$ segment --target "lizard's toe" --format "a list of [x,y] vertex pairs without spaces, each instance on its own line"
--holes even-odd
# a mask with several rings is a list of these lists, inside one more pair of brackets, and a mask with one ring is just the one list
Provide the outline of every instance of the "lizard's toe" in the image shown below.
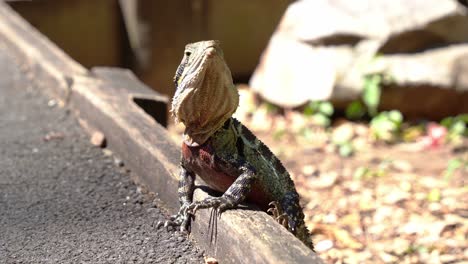
[[289,226],[289,218],[287,214],[284,213],[282,214],[277,217],[276,216],[276,221],[289,230],[290,229]]
[[191,214],[195,214],[197,210],[201,209],[212,208],[217,210],[218,214],[220,214],[224,211],[226,210],[234,207],[234,203],[227,198],[222,196],[223,197],[208,197],[201,201],[198,201],[193,203],[188,206],[188,210]]
[[287,213],[285,213],[281,205],[278,201],[273,201],[269,203],[270,208],[266,211],[272,214],[273,218],[280,224],[290,231],[294,233],[295,229],[295,222],[291,219]]
[[169,230],[169,227],[176,226],[177,226],[177,223],[175,221],[171,220],[167,220],[165,221],[158,221],[157,225],[156,223],[156,228],[158,229],[162,227],[163,226],[167,229],[165,230]]
[[278,201],[273,201],[268,204],[269,207],[278,208],[280,207],[280,205]]
[[217,209],[217,213],[219,218],[221,214],[228,209],[230,209],[234,207],[234,205],[233,204],[229,202],[225,202],[225,203],[220,204]]
[[187,204],[183,204],[185,205],[182,205],[177,214],[171,216],[169,220],[163,221],[159,221],[155,227],[159,229],[162,225],[163,226],[168,230],[171,228],[180,227],[180,231],[183,232],[187,232],[190,223],[191,217],[191,215],[188,209],[189,205]]

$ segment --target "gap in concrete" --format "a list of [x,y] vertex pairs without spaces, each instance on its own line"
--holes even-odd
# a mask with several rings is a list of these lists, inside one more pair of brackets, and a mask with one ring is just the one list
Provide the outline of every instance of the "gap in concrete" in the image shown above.
[[151,117],[157,122],[164,127],[167,127],[168,123],[168,120],[166,103],[154,100],[154,99],[145,98],[133,97],[132,95],[132,99],[135,104],[142,109]]

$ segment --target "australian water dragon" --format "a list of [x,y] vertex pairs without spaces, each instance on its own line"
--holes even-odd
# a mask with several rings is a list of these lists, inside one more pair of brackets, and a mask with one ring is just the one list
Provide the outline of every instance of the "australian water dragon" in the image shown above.
[[[165,223],[166,226],[180,226],[180,230],[187,230],[191,216],[197,209],[212,208],[220,213],[227,209],[234,208],[246,199],[273,214],[278,221],[309,247],[313,248],[310,236],[304,222],[304,215],[299,203],[299,196],[289,174],[275,155],[241,123],[232,116],[238,106],[239,94],[233,82],[230,70],[225,61],[218,41],[203,41],[187,45],[183,59],[176,72],[174,79],[176,92],[173,98],[171,111],[177,121],[185,125],[184,139],[182,145],[182,152],[178,193],[181,207],[178,213]],[[213,189],[224,194],[219,197],[209,197],[201,201],[192,202],[195,175],[200,177]]]

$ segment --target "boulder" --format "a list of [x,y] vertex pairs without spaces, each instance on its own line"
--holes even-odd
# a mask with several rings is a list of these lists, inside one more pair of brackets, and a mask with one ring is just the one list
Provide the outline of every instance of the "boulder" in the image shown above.
[[[447,95],[452,94],[455,100],[461,93],[467,93],[468,65],[467,59],[468,39],[468,8],[455,0],[415,0],[411,1],[361,0],[352,1],[338,0],[301,0],[290,5],[270,40],[250,81],[251,88],[267,100],[284,107],[297,107],[309,101],[328,100],[340,102],[339,106],[345,106],[347,102],[359,98],[363,85],[363,77],[370,73],[381,73],[390,76],[392,81],[391,87],[399,91],[409,87],[424,95],[426,87],[444,89],[443,93]],[[460,106],[440,115],[449,115],[458,113],[467,107]],[[401,105],[393,100],[389,106],[399,109]],[[443,96],[446,100],[452,96]],[[383,98],[387,94],[383,90]]]
[[[340,73],[339,66],[349,64],[352,58],[352,54],[351,49],[345,47],[336,49],[325,47],[315,47],[302,42],[294,41],[280,34],[272,36],[272,40],[275,44],[270,46],[265,52],[263,56],[269,63],[260,63],[250,81],[250,86],[262,95],[267,100],[279,105],[288,106],[292,106],[299,105],[309,100],[326,100],[330,97],[337,78]],[[335,63],[339,60],[341,64]]]

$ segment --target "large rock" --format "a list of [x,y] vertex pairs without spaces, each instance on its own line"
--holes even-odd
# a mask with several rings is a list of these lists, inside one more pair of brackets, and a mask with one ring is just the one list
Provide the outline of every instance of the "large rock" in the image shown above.
[[[392,88],[421,87],[421,93],[428,87],[445,89],[444,94],[449,91],[456,97],[468,91],[467,82],[468,71],[466,64],[468,45],[468,21],[467,8],[455,0],[415,0],[411,1],[361,0],[352,1],[338,0],[303,0],[291,4],[282,19],[263,54],[259,64],[250,81],[250,86],[264,98],[283,107],[295,107],[312,100],[330,100],[340,102],[348,102],[359,97],[363,86],[363,75],[374,72],[388,74],[393,80]],[[468,110],[461,106],[442,115]],[[399,103],[392,100],[393,104],[382,104],[391,107],[399,108]]]
[[399,54],[382,57],[381,61],[378,66],[380,72],[385,72],[392,77],[395,82],[399,84],[420,84],[424,83],[432,86],[444,88],[452,88],[459,91],[468,91],[468,82],[466,76],[468,76],[468,68],[466,67],[468,56],[468,44],[464,44],[452,45],[447,47],[428,50],[417,54]]
[[[266,99],[277,104],[285,106],[293,106],[304,103],[309,100],[325,100],[330,98],[333,88],[340,72],[339,65],[345,65],[351,63],[352,55],[351,49],[345,47],[341,48],[314,47],[305,43],[294,41],[280,34],[273,35],[271,43],[275,45],[270,45],[263,55],[263,61],[268,63],[260,63],[250,81],[250,86],[254,88]],[[340,59],[341,64],[335,62]]]

